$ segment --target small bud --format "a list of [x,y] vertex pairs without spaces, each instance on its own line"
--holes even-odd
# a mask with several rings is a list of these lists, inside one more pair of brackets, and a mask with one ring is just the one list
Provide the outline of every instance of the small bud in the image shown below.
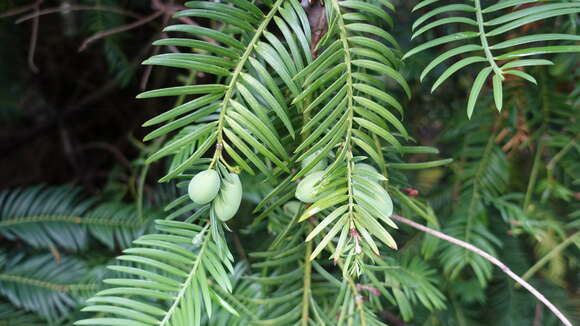
[[192,240],[192,244],[195,246],[197,246],[201,245],[203,238],[203,232],[199,232]]
[[419,195],[419,191],[416,189],[410,188],[406,188],[402,190],[410,197],[415,197]]
[[355,228],[351,228],[350,231],[350,235],[351,237],[356,239],[360,238],[360,236],[356,229]]

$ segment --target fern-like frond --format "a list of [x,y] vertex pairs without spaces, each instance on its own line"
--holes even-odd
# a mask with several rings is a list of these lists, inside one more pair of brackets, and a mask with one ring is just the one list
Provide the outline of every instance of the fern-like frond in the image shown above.
[[[251,253],[250,257],[259,260],[251,266],[256,273],[244,279],[256,285],[256,293],[253,297],[239,296],[237,298],[248,305],[259,305],[260,309],[256,311],[252,324],[261,325],[310,325],[314,324],[329,325],[382,325],[375,312],[381,309],[375,293],[374,300],[367,299],[365,287],[360,287],[355,278],[343,271],[345,267],[342,258],[335,265],[318,262],[310,259],[315,244],[311,241],[303,242],[318,221],[314,219],[306,223],[298,223],[298,219],[303,213],[305,207],[294,200],[284,204],[284,209],[276,209],[268,215],[269,229],[277,235],[267,249],[260,252]],[[334,246],[330,243],[327,251],[332,252]],[[369,253],[368,245],[362,244]],[[343,278],[344,282],[339,281]]]
[[271,214],[269,221],[277,223],[271,227],[277,234],[271,245],[260,252],[251,253],[249,256],[258,260],[252,264],[252,270],[258,272],[244,278],[259,287],[259,294],[254,297],[244,297],[239,300],[252,304],[258,304],[263,308],[257,314],[258,320],[252,322],[259,325],[279,324],[298,325],[307,325],[314,321],[313,311],[317,294],[315,289],[317,285],[309,256],[312,251],[312,243],[304,243],[307,225],[297,222],[299,209],[289,212],[279,209]]
[[[489,201],[494,198],[501,196],[505,190],[508,182],[509,174],[507,158],[501,149],[495,144],[495,134],[484,131],[471,132],[469,137],[465,138],[461,161],[463,161],[459,175],[458,184],[459,192],[457,202],[454,206],[451,219],[445,229],[445,233],[462,240],[471,243],[487,252],[495,253],[495,246],[500,246],[500,241],[485,227],[489,220],[497,217],[489,215],[490,206]],[[489,262],[481,257],[477,256],[462,248],[446,244],[441,256],[442,261],[445,271],[451,278],[455,278],[466,266],[470,266],[483,286],[490,277],[493,269]]]
[[[438,77],[431,90],[433,91],[458,70],[477,63],[483,63],[484,67],[477,74],[470,92],[467,105],[467,115],[471,117],[479,96],[488,78],[492,76],[493,93],[495,104],[498,110],[502,110],[503,98],[502,86],[506,76],[511,75],[521,78],[536,84],[535,78],[521,69],[528,66],[551,65],[551,61],[545,59],[527,58],[539,55],[558,53],[580,52],[580,36],[570,33],[541,33],[529,35],[517,35],[506,40],[498,40],[497,36],[504,36],[509,33],[518,33],[519,28],[528,24],[542,21],[555,17],[580,13],[580,4],[575,1],[555,1],[525,0],[503,1],[484,7],[481,0],[442,2],[430,0],[423,0],[414,7],[413,11],[431,8],[416,20],[413,26],[414,33],[412,38],[449,24],[457,25],[461,31],[429,40],[407,52],[403,59],[433,47],[447,45],[452,42],[454,47],[438,56],[427,65],[421,75],[421,80],[437,66],[450,59],[465,55],[465,57],[451,65]],[[454,46],[457,42],[469,41],[466,45]],[[444,17],[439,19],[433,17]]]
[[[539,319],[536,313],[538,308],[538,304],[529,294],[522,291],[519,287],[515,286],[511,280],[500,276],[493,281],[487,290],[488,301],[484,303],[484,310],[482,316],[486,322],[501,325],[528,325]],[[578,323],[580,315],[575,308],[578,304],[577,300],[566,298],[564,286],[551,285],[547,282],[538,278],[534,282],[536,286],[540,287],[543,294],[558,306],[562,310],[563,314],[569,318],[570,322],[574,325]],[[500,238],[504,244],[504,249],[500,255],[501,259],[512,267],[514,271],[520,275],[524,274],[524,271],[529,268],[531,262],[527,258],[525,249],[515,237],[507,235]],[[548,315],[544,315],[541,319],[543,325],[558,325],[562,323]]]
[[[359,150],[373,159],[380,168],[385,167],[381,143],[385,142],[391,146],[400,147],[398,137],[409,138],[397,115],[402,113],[402,104],[387,92],[380,79],[383,75],[397,84],[410,96],[410,91],[406,82],[397,70],[401,64],[392,36],[381,27],[392,25],[392,17],[383,7],[394,9],[390,3],[355,1],[331,1],[326,3],[328,31],[316,46],[321,54],[295,77],[305,89],[292,101],[301,105],[305,123],[301,131],[305,139],[295,151],[298,155],[297,161],[309,160],[293,178],[294,180],[306,176],[321,161],[329,157],[333,160],[325,171],[318,192],[323,195],[303,212],[300,221],[321,213],[321,222],[308,237],[307,241],[314,239],[324,228],[329,227],[327,235],[320,239],[311,256],[315,257],[338,235],[340,240],[333,258],[338,259],[352,235],[358,232],[378,254],[378,249],[371,234],[391,247],[396,248],[395,242],[379,221],[383,221],[392,227],[396,227],[389,217],[392,212],[392,202],[388,193],[375,180],[385,178],[376,173],[363,171],[361,167],[355,165],[363,159],[355,156]],[[381,205],[372,204],[377,197]]]
[[5,252],[0,255],[0,295],[17,307],[24,310],[31,311],[51,321],[56,321],[69,314],[70,310],[78,305],[79,294],[89,293],[97,289],[95,285],[87,282],[87,268],[83,262],[69,257],[63,256],[58,259],[49,254],[34,256],[17,255],[11,258]]
[[17,239],[37,248],[62,248],[73,251],[80,251],[86,249],[91,238],[95,238],[110,249],[128,247],[131,241],[149,229],[152,220],[156,213],[150,210],[147,215],[151,218],[139,220],[135,208],[131,205],[121,203],[101,201],[95,198],[87,199],[81,194],[80,189],[67,186],[55,187],[46,187],[38,186],[34,187],[12,190],[7,190],[0,192],[0,234],[9,239],[13,240]]
[[340,289],[336,298],[336,302],[334,308],[338,316],[337,325],[346,325],[350,324],[357,325],[380,326],[386,326],[387,324],[383,323],[380,318],[376,313],[380,306],[380,305],[373,306],[363,300],[365,300],[358,288],[359,286],[351,279],[348,278],[351,276],[345,276],[343,281],[340,284]]
[[[158,41],[154,44],[189,48],[194,53],[173,53],[158,55],[146,60],[144,64],[188,69],[214,76],[215,83],[182,86],[150,91],[140,94],[137,98],[184,95],[200,95],[146,122],[145,126],[164,124],[146,136],[147,140],[181,129],[177,136],[149,158],[149,163],[165,156],[178,154],[182,156],[180,163],[172,168],[162,181],[168,181],[194,165],[202,163],[201,158],[210,148],[216,147],[208,166],[213,169],[219,161],[227,165],[224,152],[242,168],[253,174],[254,170],[251,165],[267,175],[273,174],[267,162],[272,162],[280,169],[289,171],[284,160],[289,159],[284,143],[294,138],[294,128],[288,108],[288,99],[280,88],[277,79],[281,78],[293,91],[298,92],[291,77],[309,61],[309,26],[301,7],[294,2],[279,0],[267,6],[265,12],[251,1],[231,1],[229,5],[207,1],[186,2],[187,9],[177,13],[174,17],[192,17],[209,18],[223,24],[224,30],[219,30],[190,25],[176,25],[165,28],[166,32],[180,32],[196,38],[169,38]],[[268,31],[267,27],[274,23],[282,32],[282,38]],[[289,133],[290,138],[279,136],[279,123]],[[267,69],[267,64],[274,69]]]
[[369,298],[373,292],[380,293],[392,305],[397,307],[405,321],[411,320],[414,315],[415,308],[419,303],[431,311],[441,310],[445,308],[445,298],[436,285],[439,280],[434,269],[426,262],[416,257],[409,255],[405,255],[398,263],[393,259],[373,258],[374,265],[364,269],[365,278],[369,282],[361,288],[369,290]]
[[5,326],[46,326],[46,321],[44,321],[34,314],[18,309],[10,303],[4,302],[0,302],[0,325]]
[[[443,249],[440,259],[444,265],[444,271],[450,278],[455,279],[463,269],[469,265],[482,286],[492,277],[493,267],[488,261],[481,257],[470,253],[463,249],[458,247],[446,244]],[[455,220],[445,228],[445,233],[456,238],[464,238],[483,250],[496,254],[495,247],[501,245],[497,239],[486,227],[480,220],[473,218],[469,221]]]
[[104,283],[116,286],[100,292],[87,301],[91,304],[82,310],[97,313],[97,317],[76,322],[77,325],[157,325],[161,326],[200,325],[204,315],[211,317],[213,309],[213,302],[225,307],[231,312],[236,313],[210,285],[214,283],[226,292],[232,292],[232,285],[227,272],[233,272],[232,255],[219,242],[223,241],[211,232],[208,224],[204,227],[184,222],[157,220],[156,227],[160,234],[148,234],[134,241],[137,246],[124,251],[123,255],[116,258],[121,262],[129,263],[109,266],[110,269],[121,273],[124,277],[108,279]]
[[[495,324],[502,325],[526,325],[533,324],[534,310],[536,303],[531,296],[516,289],[509,279],[500,277],[499,279],[493,281],[488,288],[489,301],[488,306],[493,313],[486,317]],[[514,271],[522,273],[522,268],[524,271],[528,264],[525,258],[525,253],[520,247],[516,241],[513,239],[502,239],[505,245],[505,252],[500,256]]]
[[[243,278],[244,274],[248,272],[248,266],[244,261],[235,266],[234,271],[230,277],[233,289],[231,293],[226,291],[214,283],[210,283],[211,287],[216,290],[224,301],[224,305],[217,306],[211,317],[204,315],[204,325],[234,326],[241,326],[248,325],[258,319],[257,315],[262,308],[260,304],[246,301],[245,298],[259,298],[261,288],[255,284]],[[239,314],[232,314],[232,308],[239,312]]]

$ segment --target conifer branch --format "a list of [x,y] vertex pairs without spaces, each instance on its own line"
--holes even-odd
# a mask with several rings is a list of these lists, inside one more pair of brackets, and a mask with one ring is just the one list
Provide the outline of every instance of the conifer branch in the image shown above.
[[527,290],[551,310],[558,319],[566,326],[573,326],[571,322],[567,319],[561,311],[530,284],[513,272],[512,270],[499,260],[486,252],[478,248],[473,245],[450,236],[422,225],[400,216],[396,215],[392,215],[391,218],[417,229],[461,247],[462,247],[480,256],[497,266],[505,273],[515,281]]

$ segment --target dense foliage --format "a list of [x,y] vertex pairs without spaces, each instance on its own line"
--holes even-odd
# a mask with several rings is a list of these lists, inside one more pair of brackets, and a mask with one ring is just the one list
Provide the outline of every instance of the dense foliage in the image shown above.
[[[580,322],[578,297],[580,228],[580,108],[578,1],[505,0],[401,1],[375,0],[275,1],[151,1],[150,5],[131,1],[83,0],[76,3],[64,1],[8,1],[0,4],[0,34],[9,46],[0,47],[0,112],[5,188],[0,191],[0,325],[470,325],[555,325]],[[565,317],[558,317],[484,256],[457,245],[462,240],[496,257],[545,296]],[[428,227],[426,234],[407,222],[407,218]],[[30,24],[31,32],[14,22]],[[140,87],[148,90],[131,99]],[[442,240],[437,231],[453,237]]]

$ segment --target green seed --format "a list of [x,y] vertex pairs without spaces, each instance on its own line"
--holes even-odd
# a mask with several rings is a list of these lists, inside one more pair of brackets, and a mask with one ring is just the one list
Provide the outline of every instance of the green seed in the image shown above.
[[376,169],[372,166],[368,164],[364,163],[357,163],[359,164],[355,164],[354,171],[354,173],[363,177],[369,180],[377,182],[380,180],[380,175]]
[[383,216],[388,218],[393,212],[393,204],[390,196],[386,190],[378,182],[365,177],[354,183],[354,196],[357,201],[360,199],[367,202],[370,205],[369,210],[375,211],[378,215]]
[[225,177],[222,183],[222,186],[218,195],[215,199],[212,204],[213,211],[217,218],[218,218],[222,221],[227,221],[235,216],[240,206],[243,192],[242,186],[238,174],[231,173]]
[[189,184],[188,189],[188,193],[193,202],[200,204],[206,204],[210,202],[215,198],[219,191],[220,187],[220,178],[218,172],[211,169],[200,172],[193,177]]
[[296,201],[290,201],[285,204],[284,203],[283,209],[284,211],[293,216],[297,215],[299,211],[301,204],[300,202]]
[[324,171],[317,171],[310,174],[303,179],[298,185],[295,193],[295,197],[301,201],[305,203],[312,203],[316,201],[321,196],[317,192],[317,185],[322,179],[323,174],[324,176]]
[[368,164],[364,163],[358,163],[356,164],[355,165],[355,169],[361,170],[365,170],[369,172],[378,173],[378,171],[372,166]]
[[[324,158],[318,162],[310,171],[312,172],[321,171],[325,169],[327,165],[327,160],[328,159]],[[317,151],[303,160],[301,163],[301,167],[304,168],[313,161],[320,152],[321,151]]]

